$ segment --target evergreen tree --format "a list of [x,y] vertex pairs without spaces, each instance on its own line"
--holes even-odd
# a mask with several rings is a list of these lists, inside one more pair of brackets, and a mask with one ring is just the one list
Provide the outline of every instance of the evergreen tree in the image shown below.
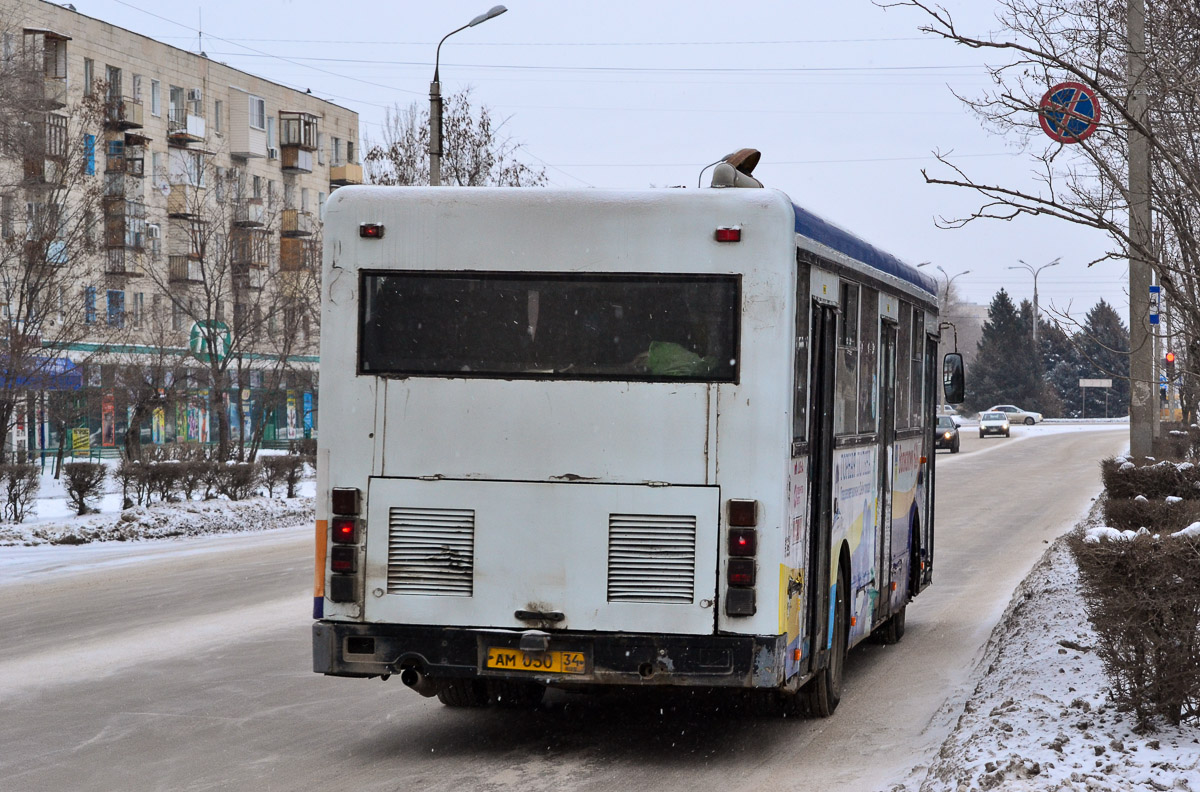
[[1026,409],[1038,409],[1042,403],[1043,390],[1042,365],[1034,350],[1031,335],[1032,308],[1021,314],[1002,288],[993,298],[978,346],[978,352],[967,383],[967,407],[973,410],[982,410],[996,403],[1014,403]]
[[[1119,416],[1128,414],[1129,393],[1129,333],[1120,316],[1112,306],[1102,299],[1088,312],[1082,329],[1076,338],[1080,353],[1080,378],[1112,378],[1113,386],[1107,394],[1107,411],[1109,416]],[[1086,416],[1104,416],[1106,395],[1104,389],[1086,389]]]

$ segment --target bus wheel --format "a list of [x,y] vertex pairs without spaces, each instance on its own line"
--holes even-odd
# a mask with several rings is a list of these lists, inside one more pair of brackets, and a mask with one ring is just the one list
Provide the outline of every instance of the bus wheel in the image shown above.
[[844,566],[839,566],[835,595],[832,644],[827,667],[821,670],[817,674],[805,687],[809,712],[820,717],[829,717],[838,705],[842,693],[844,669],[848,640],[846,591],[848,587],[848,580]]
[[491,700],[501,707],[515,709],[534,709],[542,702],[546,687],[538,683],[515,680],[493,680],[488,683],[488,690]]
[[444,686],[437,692],[437,697],[445,706],[458,708],[483,707],[488,703],[488,697],[486,685],[482,680],[472,679],[451,679],[445,681]]

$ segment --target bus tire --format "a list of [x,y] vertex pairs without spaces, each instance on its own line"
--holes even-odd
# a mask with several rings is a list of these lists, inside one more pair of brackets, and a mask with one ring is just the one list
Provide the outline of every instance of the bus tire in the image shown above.
[[442,704],[448,707],[461,708],[485,707],[488,702],[488,694],[486,686],[482,680],[474,679],[450,679],[445,681],[442,687],[438,690],[437,697]]
[[535,709],[541,702],[545,693],[545,686],[537,683],[519,680],[493,680],[488,683],[488,690],[491,701],[501,707],[511,709]]
[[833,713],[838,705],[842,693],[845,662],[848,645],[847,589],[849,584],[844,565],[839,565],[835,593],[833,633],[828,665],[814,676],[804,688],[809,712],[819,717],[828,717]]

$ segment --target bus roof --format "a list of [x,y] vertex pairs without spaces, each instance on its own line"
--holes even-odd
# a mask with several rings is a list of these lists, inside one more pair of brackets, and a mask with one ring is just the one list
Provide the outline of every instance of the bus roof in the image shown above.
[[888,253],[877,248],[861,239],[801,207],[793,202],[796,233],[841,253],[855,260],[909,283],[936,298],[938,293],[936,280]]

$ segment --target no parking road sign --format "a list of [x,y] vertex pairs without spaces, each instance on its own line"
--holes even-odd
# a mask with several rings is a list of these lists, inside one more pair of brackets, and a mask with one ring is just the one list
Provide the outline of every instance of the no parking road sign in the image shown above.
[[1100,105],[1093,90],[1079,82],[1064,82],[1050,88],[1042,98],[1038,109],[1040,124],[1047,135],[1056,141],[1067,144],[1080,142],[1096,131],[1100,118]]

